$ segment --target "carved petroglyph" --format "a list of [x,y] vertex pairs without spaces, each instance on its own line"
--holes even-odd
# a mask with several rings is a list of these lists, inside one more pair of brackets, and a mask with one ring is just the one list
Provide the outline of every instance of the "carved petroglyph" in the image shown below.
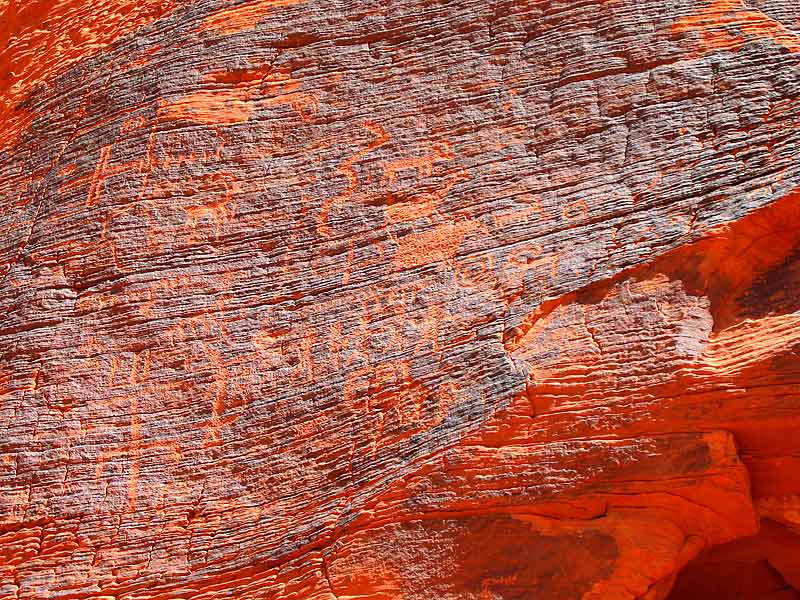
[[182,319],[167,329],[166,336],[172,346],[175,347],[190,341],[202,339],[227,337],[227,331],[223,322],[206,311],[198,316],[185,318]]
[[[90,251],[98,244],[109,243],[115,262],[119,263],[115,244],[111,239],[110,232],[111,224],[125,215],[133,214],[143,206],[150,207],[136,217],[145,217],[150,224],[154,212],[159,210],[158,196],[189,195],[196,203],[181,207],[186,216],[185,222],[187,229],[194,230],[205,224],[211,225],[217,235],[222,227],[231,219],[233,195],[243,190],[233,175],[225,172],[214,173],[200,178],[187,189],[176,189],[172,181],[151,185],[153,173],[159,170],[165,171],[198,163],[211,164],[218,162],[228,141],[227,136],[217,127],[211,128],[211,134],[217,138],[216,146],[201,153],[155,153],[159,135],[154,123],[147,135],[147,145],[143,156],[136,160],[113,165],[114,143],[101,148],[96,167],[91,175],[70,179],[61,184],[61,190],[77,189],[88,185],[85,206],[92,207],[101,206],[105,183],[109,177],[126,174],[139,178],[138,191],[134,199],[125,204],[113,204],[103,207],[102,226],[98,242],[92,245],[87,242],[69,242],[83,247],[83,252]],[[122,127],[141,129],[145,124],[144,117],[137,117],[124,123]],[[75,171],[75,165],[70,165],[60,170],[60,176],[69,178]],[[126,270],[119,265],[120,271]]]
[[394,445],[423,430],[432,428],[442,423],[455,400],[455,387],[451,384],[443,385],[434,391],[413,379],[409,361],[394,361],[360,369],[350,375],[344,386],[343,401],[351,410],[365,413],[371,425],[370,446],[372,454],[385,447]]
[[539,198],[528,194],[519,199],[525,203],[524,208],[497,213],[493,215],[494,224],[496,228],[501,229],[505,227],[510,227],[524,225],[535,222],[536,218],[545,218],[546,214],[542,206]]
[[232,422],[229,418],[227,423],[223,423],[222,417],[226,407],[226,397],[228,385],[231,376],[220,352],[207,343],[203,343],[202,347],[208,362],[212,365],[213,371],[212,381],[207,387],[204,399],[211,409],[211,417],[203,424],[207,430],[206,446],[219,446],[222,442],[220,429],[223,425]]
[[[203,404],[209,411],[209,417],[198,424],[206,430],[204,447],[220,446],[222,442],[222,428],[237,421],[252,398],[247,388],[258,366],[258,351],[243,355],[230,356],[225,352],[230,336],[224,317],[224,303],[220,301],[216,309],[210,309],[198,315],[181,319],[165,333],[173,352],[179,351],[186,371],[200,374],[202,380],[201,389]],[[176,282],[171,289],[187,287],[181,282]]]
[[[59,176],[68,179],[58,187],[60,191],[67,191],[88,186],[85,206],[91,208],[101,206],[107,180],[113,176],[128,175],[139,177],[139,191],[134,201],[124,205],[114,205],[103,207],[102,227],[100,241],[108,240],[109,225],[115,219],[138,208],[142,202],[150,202],[146,197],[149,179],[153,170],[159,166],[155,157],[156,127],[153,123],[148,134],[148,141],[144,156],[137,160],[113,164],[114,152],[114,143],[101,147],[96,165],[91,175],[69,179],[76,172],[76,165],[67,165],[59,171]],[[140,115],[121,123],[120,134],[127,133],[143,128],[146,124],[145,116]],[[68,213],[63,217],[71,217],[73,213]],[[117,252],[115,246],[112,251]]]
[[257,334],[254,343],[256,350],[256,360],[266,370],[268,375],[276,382],[284,379],[296,383],[307,383],[320,373],[314,357],[313,346],[318,336],[314,329],[305,330],[301,336],[288,329],[277,329],[271,328],[263,329]]
[[122,122],[120,129],[120,134],[122,135],[134,132],[145,127],[147,122],[146,118],[142,115],[137,115],[133,117]]
[[415,170],[418,178],[429,177],[433,174],[433,167],[435,163],[445,161],[453,161],[455,157],[448,142],[439,142],[434,144],[430,153],[419,156],[389,161],[383,165],[383,177],[381,180],[381,185],[388,185],[394,183],[397,179],[397,174],[407,170]]
[[183,208],[186,214],[186,226],[193,229],[205,221],[213,223],[217,236],[221,227],[227,223],[231,215],[230,206],[234,193],[241,191],[241,187],[232,175],[225,173],[216,173],[201,184],[198,195],[205,196],[209,193],[216,195],[217,199],[201,204],[187,206]]
[[[383,174],[380,184],[387,188],[385,214],[387,222],[391,224],[425,218],[431,219],[438,213],[439,205],[451,191],[455,185],[470,178],[466,170],[458,166],[441,175],[433,188],[430,188],[430,183],[423,185],[425,179],[433,177],[436,163],[448,163],[454,161],[456,157],[448,141],[433,143],[429,152],[416,156],[388,161],[382,166]],[[413,173],[413,189],[409,191],[396,190],[398,175],[408,171]],[[418,186],[429,188],[418,192]]]
[[437,214],[440,204],[451,191],[456,184],[469,179],[469,174],[464,169],[458,169],[453,173],[444,177],[441,185],[429,192],[413,193],[406,197],[398,199],[398,195],[390,190],[387,193],[387,202],[385,210],[386,219],[390,224],[414,220],[420,218],[426,218],[430,219]]
[[578,200],[564,206],[562,209],[562,216],[568,221],[572,222],[585,220],[588,216],[589,212],[589,206],[585,200]]
[[136,511],[139,495],[141,465],[145,451],[168,451],[168,455],[175,461],[180,461],[182,450],[179,442],[168,440],[145,441],[142,432],[142,423],[139,405],[140,397],[145,398],[155,390],[146,385],[150,377],[151,360],[149,349],[144,351],[131,353],[127,374],[122,374],[123,359],[117,356],[112,357],[109,379],[109,388],[124,389],[127,393],[123,396],[114,399],[124,405],[127,401],[127,412],[129,416],[128,442],[110,450],[99,453],[95,470],[95,476],[98,482],[107,487],[108,483],[103,481],[103,475],[107,471],[109,463],[120,457],[125,457],[128,469],[127,484],[127,501],[126,510],[132,512]]
[[136,307],[135,313],[143,318],[152,317],[155,300],[153,288],[147,287],[146,288],[130,290],[124,293],[110,294],[100,292],[81,295],[76,299],[74,307],[76,311],[85,312],[113,311],[127,307]]
[[332,232],[328,224],[328,217],[333,208],[347,203],[354,195],[359,183],[359,177],[355,165],[370,153],[390,142],[390,137],[381,125],[366,120],[363,125],[375,139],[362,149],[343,161],[338,169],[339,173],[344,176],[347,183],[345,190],[337,196],[325,200],[317,217],[317,231],[324,237],[330,237]]
[[[435,142],[428,152],[405,158],[390,160],[381,165],[382,175],[378,185],[385,190],[385,218],[389,224],[393,224],[423,218],[432,219],[437,213],[440,203],[451,191],[456,184],[470,178],[465,168],[457,167],[442,175],[432,188],[429,183],[422,189],[418,189],[422,180],[433,177],[435,164],[454,161],[455,156],[448,141]],[[331,212],[335,207],[345,205],[353,199],[358,190],[359,180],[356,164],[370,153],[389,143],[392,139],[380,125],[370,122],[366,122],[362,125],[377,138],[366,147],[342,162],[337,170],[346,178],[347,186],[343,192],[336,196],[325,200],[317,217],[317,231],[324,237],[331,237],[332,233],[328,220]],[[405,172],[411,172],[413,181],[411,189],[397,189],[397,185]],[[401,187],[408,188],[408,182]]]
[[99,200],[106,177],[112,174],[107,172],[108,164],[111,153],[112,146],[106,145],[101,148],[99,157],[96,168],[92,176],[89,191],[86,202],[86,206],[95,206]]
[[[111,357],[108,375],[107,384],[109,388],[125,388],[144,384],[149,378],[151,366],[151,350],[144,350],[139,352],[116,354]],[[129,362],[129,366],[125,364]]]
[[[88,185],[88,189],[85,203],[86,207],[93,207],[98,205],[102,197],[106,180],[113,176],[131,172],[143,173],[141,161],[127,162],[109,166],[113,155],[113,144],[107,144],[100,148],[95,168],[91,175],[77,178],[67,182],[61,185],[60,190],[70,190]],[[75,165],[68,165],[60,170],[59,175],[63,177],[69,177],[75,170]]]
[[495,257],[491,254],[486,253],[474,256],[467,260],[457,262],[455,272],[456,280],[462,287],[492,289],[497,288],[496,264]]

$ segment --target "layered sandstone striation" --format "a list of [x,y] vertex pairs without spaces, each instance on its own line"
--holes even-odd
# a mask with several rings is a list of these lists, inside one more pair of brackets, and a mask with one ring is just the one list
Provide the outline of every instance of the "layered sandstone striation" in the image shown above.
[[647,600],[800,598],[800,28],[800,11],[793,0],[399,0],[395,2],[298,0],[0,1],[0,600],[427,599]]

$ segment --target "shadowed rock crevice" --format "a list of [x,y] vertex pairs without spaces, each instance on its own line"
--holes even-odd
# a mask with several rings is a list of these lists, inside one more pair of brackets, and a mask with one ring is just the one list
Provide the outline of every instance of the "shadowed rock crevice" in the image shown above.
[[768,520],[762,520],[762,525],[758,534],[709,549],[687,564],[678,574],[668,600],[687,600],[691,598],[726,599],[794,600],[800,597],[800,561],[797,557],[800,546],[800,535],[789,528]]

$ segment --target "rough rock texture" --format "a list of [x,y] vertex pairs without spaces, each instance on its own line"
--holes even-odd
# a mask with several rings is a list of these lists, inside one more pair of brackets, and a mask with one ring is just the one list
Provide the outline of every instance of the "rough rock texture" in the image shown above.
[[0,599],[143,600],[240,598],[577,599],[800,598],[800,9],[794,0],[198,0],[0,0]]

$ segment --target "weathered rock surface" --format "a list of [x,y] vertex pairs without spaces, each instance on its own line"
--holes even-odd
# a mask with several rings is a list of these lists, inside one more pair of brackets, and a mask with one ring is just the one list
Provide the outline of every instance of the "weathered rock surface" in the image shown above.
[[474,0],[444,1],[198,0],[0,0],[0,599],[143,600],[237,598],[579,599],[800,598],[800,10],[794,0]]

